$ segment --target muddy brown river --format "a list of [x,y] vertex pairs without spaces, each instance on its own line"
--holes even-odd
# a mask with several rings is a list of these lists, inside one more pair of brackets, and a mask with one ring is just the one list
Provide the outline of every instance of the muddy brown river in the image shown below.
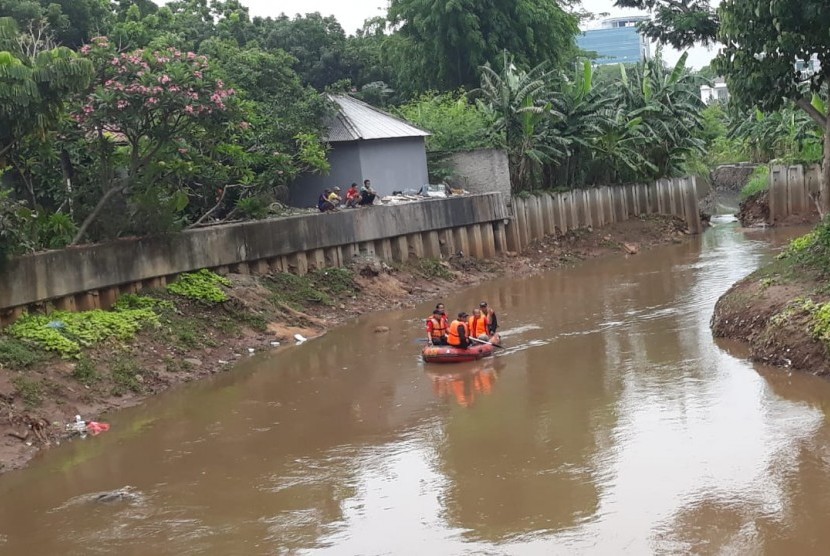
[[[446,299],[449,309],[468,308],[485,298],[498,310],[508,348],[489,361],[446,368],[426,366],[418,360],[423,318],[430,307],[371,315],[305,345],[247,360],[233,371],[206,382],[190,385],[109,417],[111,432],[45,452],[29,469],[0,476],[0,553],[17,555],[318,554],[355,555],[406,554],[826,554],[830,545],[830,425],[830,382],[750,364],[737,347],[716,345],[707,326],[717,297],[774,253],[784,236],[744,232],[722,220],[702,238],[631,257],[599,260],[529,279],[500,280]],[[113,502],[94,501],[98,493],[124,488],[131,494]],[[372,333],[378,324],[391,327],[389,335]]]

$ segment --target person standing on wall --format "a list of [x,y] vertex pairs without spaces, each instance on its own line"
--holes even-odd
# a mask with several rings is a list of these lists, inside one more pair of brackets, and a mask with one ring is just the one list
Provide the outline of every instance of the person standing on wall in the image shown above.
[[372,189],[370,180],[366,179],[363,183],[363,186],[360,191],[360,199],[359,204],[362,206],[368,206],[373,204],[378,194]]

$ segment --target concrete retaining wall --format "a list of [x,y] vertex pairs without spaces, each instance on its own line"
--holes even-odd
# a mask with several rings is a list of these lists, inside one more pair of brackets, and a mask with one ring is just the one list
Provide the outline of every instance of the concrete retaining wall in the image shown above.
[[112,307],[120,294],[164,286],[179,274],[206,268],[222,273],[263,274],[271,272],[291,272],[302,275],[313,269],[345,266],[357,256],[370,256],[389,261],[405,262],[411,258],[445,258],[459,252],[475,258],[491,258],[505,251],[522,251],[534,238],[587,226],[599,227],[645,213],[666,213],[685,217],[693,234],[702,231],[697,209],[694,179],[666,180],[647,186],[606,187],[512,200],[512,216],[500,192],[346,211],[211,227],[160,237],[133,239],[40,253],[12,259],[0,273],[0,326],[14,320],[28,308],[41,308],[48,303],[61,310],[86,310]]
[[770,172],[769,203],[769,225],[793,215],[818,215],[818,211],[811,195],[816,195],[820,191],[821,175],[821,166],[817,164],[805,167],[800,165],[792,166],[772,166]]
[[668,180],[662,180],[650,185],[640,184],[610,187],[603,187],[553,194],[546,193],[523,198],[513,197],[512,204],[514,217],[507,229],[506,241],[508,250],[518,252],[523,250],[532,242],[545,236],[586,227],[598,228],[644,214],[663,214],[674,215],[684,219],[690,232],[696,234],[703,232],[698,206],[698,199],[695,178],[679,178]]
[[205,268],[243,273],[266,273],[270,271],[287,271],[303,274],[314,268],[343,266],[359,254],[404,262],[409,258],[449,256],[456,237],[470,248],[464,253],[482,258],[494,252],[494,246],[483,244],[494,241],[494,228],[504,228],[508,213],[499,193],[441,200],[429,200],[397,206],[379,206],[327,214],[317,214],[199,229],[167,236],[135,239],[47,252],[12,259],[0,275],[0,320],[7,322],[16,318],[26,306],[49,301],[62,310],[82,310],[110,307],[120,294],[148,287],[161,287],[178,274]]

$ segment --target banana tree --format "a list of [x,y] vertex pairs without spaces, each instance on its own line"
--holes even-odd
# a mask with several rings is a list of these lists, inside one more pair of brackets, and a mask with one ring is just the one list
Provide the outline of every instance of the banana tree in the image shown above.
[[505,53],[501,70],[496,72],[489,64],[482,67],[482,87],[472,93],[480,95],[477,101],[479,108],[492,117],[494,132],[501,137],[508,152],[512,187],[517,191],[533,189],[539,185],[543,166],[564,155],[567,141],[556,133],[552,123],[562,118],[562,114],[554,110],[553,94],[549,86],[550,74],[542,63],[528,71],[518,70],[509,55]]

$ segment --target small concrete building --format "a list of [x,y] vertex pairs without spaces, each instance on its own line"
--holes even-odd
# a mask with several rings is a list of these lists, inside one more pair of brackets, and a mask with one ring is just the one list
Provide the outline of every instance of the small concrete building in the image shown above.
[[316,206],[317,199],[324,189],[340,186],[342,195],[352,182],[362,183],[364,179],[370,179],[374,189],[382,196],[388,195],[395,191],[419,189],[428,182],[427,162],[425,140],[429,133],[389,114],[347,95],[329,95],[329,99],[339,107],[337,115],[328,123],[326,141],[330,148],[328,157],[331,169],[328,175],[311,174],[301,175],[290,187],[290,202],[292,206],[303,207]]

